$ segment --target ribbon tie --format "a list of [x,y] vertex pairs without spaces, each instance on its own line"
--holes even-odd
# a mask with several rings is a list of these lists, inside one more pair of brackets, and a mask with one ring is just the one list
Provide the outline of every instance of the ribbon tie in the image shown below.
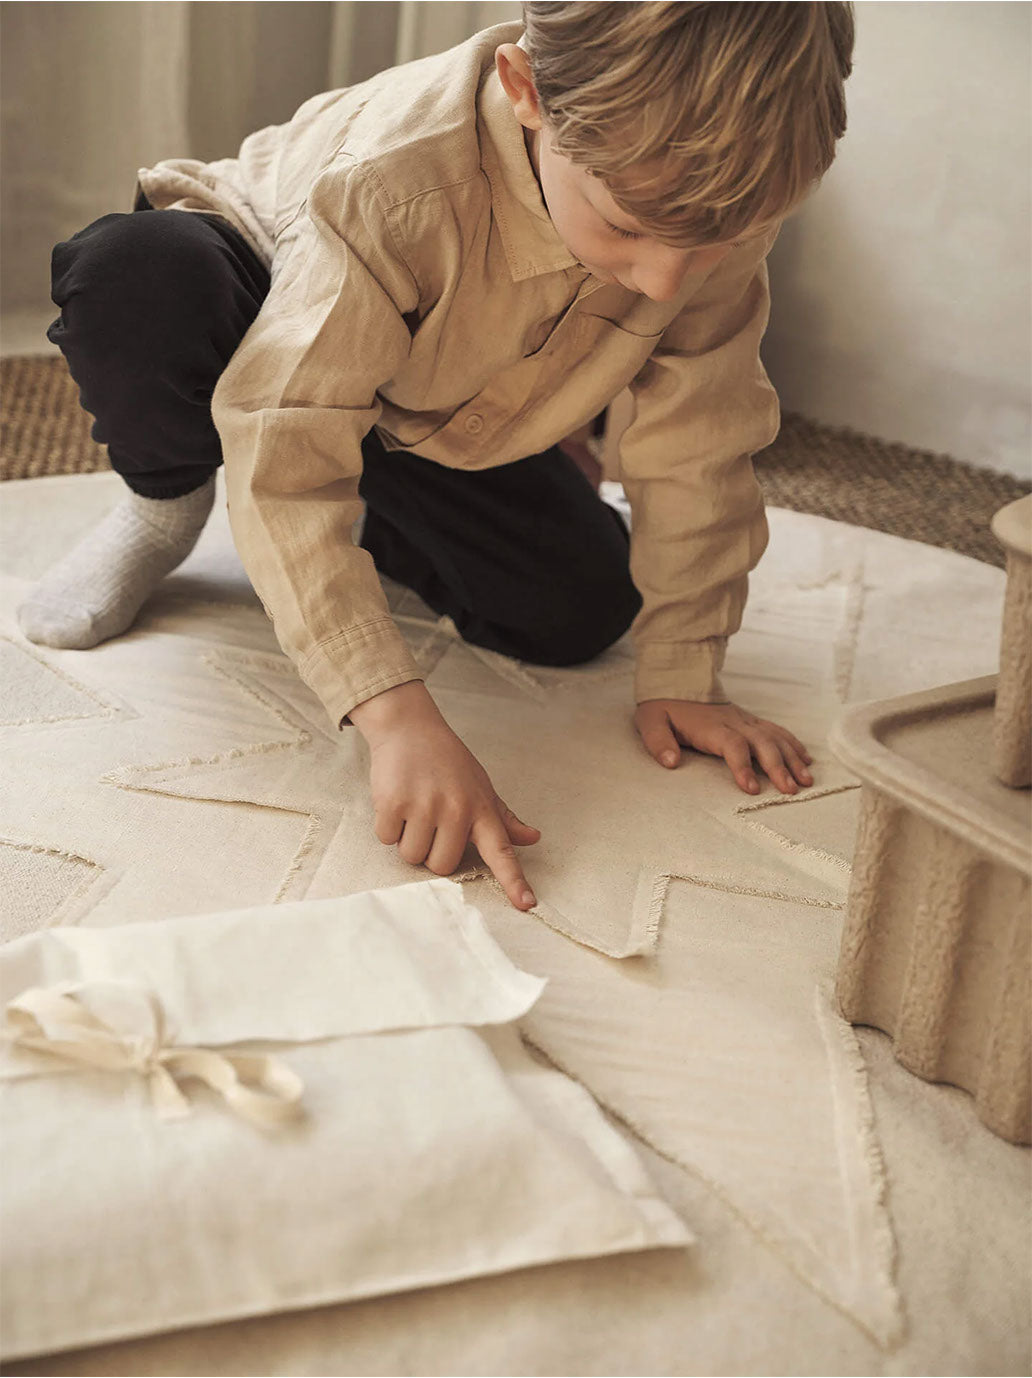
[[[4,1038],[18,1047],[46,1054],[67,1066],[79,1065],[115,1072],[136,1072],[148,1080],[153,1108],[163,1120],[189,1116],[193,1110],[178,1081],[195,1076],[217,1092],[237,1115],[259,1125],[277,1124],[299,1115],[303,1082],[283,1061],[270,1055],[220,1052],[210,1048],[173,1045],[168,1039],[162,1006],[156,995],[144,987],[111,983],[62,983],[54,986],[29,988],[5,1006],[6,1024],[0,1031]],[[107,1020],[88,1006],[84,994],[110,1006],[116,1018]]]

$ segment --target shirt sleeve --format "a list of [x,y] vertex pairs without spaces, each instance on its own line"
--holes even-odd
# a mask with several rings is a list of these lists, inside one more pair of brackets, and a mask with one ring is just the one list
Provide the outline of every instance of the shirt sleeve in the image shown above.
[[635,415],[620,441],[620,476],[632,508],[631,572],[644,603],[631,629],[636,651],[636,699],[677,698],[703,702],[728,702],[719,677],[728,638],[741,625],[750,571],[758,562],[769,538],[762,497],[750,456],[773,440],[778,430],[778,403],[758,354],[770,309],[765,258],[774,236],[729,254],[665,331],[652,356],[631,384]]
[[274,261],[270,294],[216,387],[211,408],[222,443],[231,527],[241,559],[272,621],[280,644],[338,726],[357,703],[422,675],[390,616],[371,556],[353,544],[351,530],[360,513],[361,442],[381,414],[376,390],[393,376],[409,352],[411,338],[403,316],[418,305],[418,288],[393,239],[388,210],[381,206],[374,175],[341,156],[317,180],[296,221],[283,233]]

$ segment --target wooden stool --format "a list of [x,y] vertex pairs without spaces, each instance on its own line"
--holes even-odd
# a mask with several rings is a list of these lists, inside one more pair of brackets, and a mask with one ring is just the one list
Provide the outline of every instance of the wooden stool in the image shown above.
[[892,1036],[897,1060],[925,1080],[950,1082],[972,1093],[979,1116],[992,1131],[1017,1144],[1032,1142],[1032,923],[1029,906],[1032,865],[1032,796],[1002,784],[992,769],[996,676],[855,708],[842,715],[829,740],[835,755],[863,781],[861,815],[835,988],[841,1011],[852,1023],[872,1025]]

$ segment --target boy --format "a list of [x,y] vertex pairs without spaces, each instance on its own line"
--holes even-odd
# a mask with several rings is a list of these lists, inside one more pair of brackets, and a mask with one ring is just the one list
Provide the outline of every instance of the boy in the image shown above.
[[[337,724],[354,723],[369,742],[377,837],[408,861],[448,875],[471,838],[517,908],[535,904],[514,849],[540,837],[496,795],[487,773],[443,720],[387,610],[376,570],[412,587],[471,642],[539,664],[587,661],[635,624],[637,729],[650,755],[672,769],[683,745],[724,757],[743,791],[759,790],[753,762],[785,793],[812,782],[807,751],[789,732],[728,703],[718,678],[727,638],[740,624],[748,577],[767,543],[762,498],[748,457],[775,437],[778,405],[757,357],[768,309],[765,260],[779,225],[829,166],[845,122],[842,87],[850,65],[853,17],[847,4],[528,3],[524,25],[493,28],[449,52],[309,100],[288,124],[251,135],[236,158],[208,165],[178,159],[141,172],[135,214],[106,216],[54,250],[54,299],[63,312],[48,334],[63,350],[100,439],[132,491],[96,533],[52,572],[20,612],[26,635],[48,645],[86,647],[124,631],[158,581],[190,552],[211,507],[215,469],[224,458],[233,537],[284,648]],[[629,383],[637,412],[621,443],[621,476],[633,509],[633,540],[558,442],[596,416]],[[349,537],[364,502],[367,517],[358,549]]]

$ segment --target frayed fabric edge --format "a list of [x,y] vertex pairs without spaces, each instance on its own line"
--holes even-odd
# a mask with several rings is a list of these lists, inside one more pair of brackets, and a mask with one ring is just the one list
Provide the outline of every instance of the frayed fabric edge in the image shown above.
[[[696,1179],[762,1244],[777,1256],[799,1282],[861,1331],[882,1351],[891,1352],[906,1338],[902,1308],[891,1284],[893,1325],[889,1329],[875,1324],[853,1309],[850,1303],[834,1295],[817,1281],[781,1243],[756,1219],[741,1208],[720,1184],[697,1165],[656,1144],[649,1134],[631,1116],[595,1090],[565,1062],[523,1028],[521,1023],[520,1032],[522,1040],[561,1072],[583,1085],[610,1118],[657,1156]],[[894,1242],[890,1233],[889,1237],[894,1257]]]
[[[625,942],[608,943],[571,923],[560,910],[542,900],[524,913],[541,920],[554,931],[583,947],[619,961],[649,955],[656,949],[667,879],[664,875],[656,876],[651,867],[641,869]],[[459,882],[483,880],[504,897],[505,890],[495,877],[486,870],[473,869],[459,873],[450,878]]]
[[[884,1349],[895,1349],[907,1335],[905,1311],[896,1281],[897,1247],[888,1206],[888,1181],[882,1149],[877,1133],[867,1065],[853,1027],[836,1011],[830,987],[821,983],[815,993],[815,1015],[827,1050],[832,1077],[836,1134],[842,1178],[849,1192],[849,1210],[857,1254],[874,1259],[877,1275],[873,1309],[879,1318],[879,1332],[876,1337]],[[841,1142],[848,1136],[859,1142],[868,1180],[855,1180],[855,1159],[841,1151]],[[843,1085],[848,1080],[852,1093]]]

